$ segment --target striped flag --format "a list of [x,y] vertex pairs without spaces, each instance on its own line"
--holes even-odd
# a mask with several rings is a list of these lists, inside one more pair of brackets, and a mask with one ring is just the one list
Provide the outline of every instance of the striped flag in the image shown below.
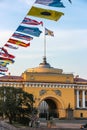
[[5,75],[5,73],[0,72],[0,75]]
[[7,50],[3,47],[2,48],[3,53],[2,51],[0,54],[5,57],[12,58],[12,59],[16,57],[15,56],[11,54],[9,54]]
[[18,47],[16,47],[10,44],[7,43],[3,46],[13,49],[18,49]]
[[30,46],[30,43],[27,43],[27,44],[18,40],[12,39],[10,38],[7,42],[18,45],[24,47],[26,47]]
[[0,52],[0,56],[5,57],[12,58],[12,59],[16,57],[10,54],[5,54],[7,53]]
[[0,66],[0,71],[5,72],[9,71],[8,70],[8,68],[1,65]]
[[40,25],[40,23],[43,27],[43,22],[42,21],[40,22],[37,21],[29,18],[25,17],[23,21],[22,22],[23,24],[36,25]]
[[33,40],[33,37],[22,34],[18,33],[15,32],[12,36],[12,37],[24,40],[28,41]]
[[35,3],[45,5],[55,7],[63,7],[64,8],[65,7],[61,1],[59,0],[36,0]]
[[12,59],[8,58],[0,57],[0,61],[2,61],[8,63],[13,63],[16,62]]

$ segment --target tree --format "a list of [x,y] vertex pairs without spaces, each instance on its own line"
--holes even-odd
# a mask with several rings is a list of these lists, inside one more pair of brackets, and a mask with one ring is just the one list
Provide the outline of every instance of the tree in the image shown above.
[[18,117],[21,121],[21,118],[26,116],[29,117],[31,115],[34,101],[33,95],[23,91],[21,88],[7,87],[0,87],[0,111],[4,116],[8,118],[10,123],[12,124],[12,121],[17,119]]

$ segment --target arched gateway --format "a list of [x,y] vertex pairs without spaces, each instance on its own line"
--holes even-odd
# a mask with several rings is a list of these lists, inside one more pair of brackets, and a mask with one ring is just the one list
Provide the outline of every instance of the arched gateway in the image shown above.
[[42,97],[39,101],[37,105],[39,105],[37,107],[39,110],[39,115],[40,117],[44,117],[48,119],[51,117],[57,118],[64,117],[65,117],[65,112],[66,114],[63,102],[59,97],[56,97],[56,95],[53,95],[53,96],[49,94],[49,91],[48,94],[44,96],[42,96]]

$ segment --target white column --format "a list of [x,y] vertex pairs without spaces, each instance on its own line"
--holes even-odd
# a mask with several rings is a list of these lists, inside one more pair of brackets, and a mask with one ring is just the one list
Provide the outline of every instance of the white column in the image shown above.
[[85,90],[82,90],[82,108],[85,108]]
[[77,90],[76,93],[76,100],[77,104],[76,107],[79,108],[79,90]]

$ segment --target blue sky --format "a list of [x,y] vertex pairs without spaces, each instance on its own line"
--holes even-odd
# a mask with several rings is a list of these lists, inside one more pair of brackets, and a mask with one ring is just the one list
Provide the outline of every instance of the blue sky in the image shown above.
[[[53,31],[54,33],[54,37],[47,36],[46,38],[47,52],[47,62],[53,67],[63,69],[64,73],[73,73],[75,76],[78,75],[83,78],[87,78],[87,27],[87,0],[72,0],[72,4],[69,3],[68,0],[62,0],[64,4],[67,7],[63,8],[53,8],[49,7],[50,10],[51,9],[63,12],[64,14],[57,22],[50,20],[43,19],[34,17],[30,17],[39,21],[43,21],[45,27]],[[16,1],[8,0],[0,0],[0,40],[1,48],[15,31],[28,12],[32,6],[34,4],[35,0],[14,0]],[[44,37],[43,32],[38,38],[36,37],[29,43],[31,43],[30,47],[26,48],[19,47],[19,49],[18,50],[14,50],[8,49],[8,51],[12,54],[16,56],[15,61],[15,63],[13,64],[8,65],[9,72],[13,75],[21,75],[26,69],[36,67],[42,62],[43,54],[44,41]],[[44,31],[43,30],[43,27],[39,26],[38,26],[40,30]],[[44,8],[48,8],[47,6],[42,6]]]

